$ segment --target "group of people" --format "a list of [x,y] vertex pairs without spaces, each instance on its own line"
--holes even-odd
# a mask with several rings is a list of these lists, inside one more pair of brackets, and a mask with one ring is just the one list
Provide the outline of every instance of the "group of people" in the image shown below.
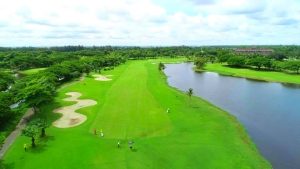
[[[134,149],[133,144],[134,146],[134,142],[131,140],[129,141],[128,142],[128,146],[131,151],[135,150]],[[121,142],[120,139],[117,143],[117,148],[121,148]]]
[[[133,150],[134,149],[133,145],[134,143],[131,139],[128,143],[128,146],[130,150]],[[121,148],[121,142],[120,139],[117,143],[117,148]],[[99,136],[102,137],[104,137],[104,134],[102,129],[101,128]],[[23,147],[26,152],[28,148],[27,144],[24,144]],[[94,135],[97,135],[98,133],[96,127],[94,130]],[[170,108],[168,108],[166,112],[169,113],[170,112]]]
[[[104,134],[102,129],[101,128],[99,136],[102,137],[104,137]],[[94,134],[97,135],[97,129],[94,129]]]
[[[130,150],[134,150],[133,144],[134,146],[134,141],[130,140],[129,142],[128,140],[128,146]],[[121,142],[119,139],[117,142],[117,148],[121,148]],[[102,129],[101,128],[99,136],[102,137],[104,137],[104,134]],[[94,129],[94,135],[98,135],[97,129]]]

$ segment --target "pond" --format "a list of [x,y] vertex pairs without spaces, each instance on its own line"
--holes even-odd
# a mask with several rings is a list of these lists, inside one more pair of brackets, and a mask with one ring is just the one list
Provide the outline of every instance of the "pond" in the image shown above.
[[182,91],[186,91],[192,87],[195,95],[205,99],[217,106],[237,117],[237,118],[243,125],[261,153],[272,165],[276,169],[300,169],[300,88],[296,85],[289,85],[278,83],[271,83],[220,75],[216,73],[209,72],[197,73],[193,71],[193,64],[189,63],[182,63],[178,64],[166,64],[165,74],[168,76],[168,84]]

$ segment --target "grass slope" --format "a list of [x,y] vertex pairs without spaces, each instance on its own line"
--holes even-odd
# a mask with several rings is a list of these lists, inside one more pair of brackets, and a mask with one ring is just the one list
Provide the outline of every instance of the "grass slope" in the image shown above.
[[[131,61],[105,74],[112,74],[113,80],[108,82],[97,81],[90,78],[67,85],[59,90],[58,95],[53,103],[48,104],[41,108],[40,116],[45,116],[50,121],[57,119],[58,115],[52,113],[52,109],[65,105],[69,105],[73,103],[62,101],[66,92],[75,91],[82,93],[82,97],[98,101],[97,105],[77,111],[88,116],[88,120],[80,126],[67,129],[60,129],[52,126],[47,131],[48,137],[39,141],[37,148],[24,152],[22,148],[24,143],[30,143],[30,139],[22,136],[18,138],[4,157],[6,165],[10,168],[25,169],[52,169],[56,168],[63,169],[77,168],[84,169],[172,169],[192,168],[211,169],[227,169],[231,168],[246,169],[267,169],[272,167],[257,151],[254,144],[250,140],[242,127],[232,116],[197,97],[190,98],[185,94],[169,87],[166,83],[165,76],[158,71],[158,66],[151,61]],[[127,148],[127,138],[134,138],[136,151],[132,152]],[[92,134],[95,127],[102,128],[105,134],[104,139]],[[122,140],[121,148],[117,150],[116,145],[118,139]],[[172,111],[168,114],[164,111],[168,108]]]
[[219,73],[223,75],[227,75],[231,76],[242,77],[253,79],[266,81],[275,82],[289,83],[300,84],[300,75],[290,74],[285,73],[281,72],[265,71],[258,71],[245,68],[232,68],[222,64],[216,63],[218,64],[207,64],[204,69],[210,71]]
[[42,70],[47,69],[45,68],[33,68],[35,69],[30,69],[19,72],[24,75],[29,75],[37,73]]

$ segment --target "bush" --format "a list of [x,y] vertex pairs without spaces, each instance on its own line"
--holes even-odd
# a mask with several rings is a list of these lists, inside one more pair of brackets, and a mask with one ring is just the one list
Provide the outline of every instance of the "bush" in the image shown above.
[[199,57],[195,59],[194,64],[194,66],[195,64],[197,69],[202,69],[205,65],[207,62],[207,60],[206,59],[202,57]]
[[229,58],[227,62],[228,64],[229,65],[235,67],[241,67],[245,66],[245,58],[240,56],[233,56]]

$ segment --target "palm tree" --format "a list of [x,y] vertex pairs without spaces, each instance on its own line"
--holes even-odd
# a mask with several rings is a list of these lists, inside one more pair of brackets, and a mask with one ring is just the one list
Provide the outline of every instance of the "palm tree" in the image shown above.
[[191,88],[189,88],[187,92],[187,94],[191,99],[191,97],[193,94],[193,89]]

